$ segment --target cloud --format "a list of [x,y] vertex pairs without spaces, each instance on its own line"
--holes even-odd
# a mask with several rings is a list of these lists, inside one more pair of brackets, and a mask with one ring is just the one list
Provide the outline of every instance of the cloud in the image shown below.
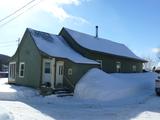
[[70,4],[79,5],[80,4],[80,0],[52,0],[52,2],[53,2],[60,5],[63,4]]
[[85,23],[89,24],[89,22],[85,19],[81,17],[77,16],[74,16],[70,14],[66,11],[65,10],[63,7],[65,5],[76,5],[76,6],[80,5],[82,1],[78,0],[45,0],[41,2],[40,6],[42,10],[50,13],[60,21],[63,22],[67,20],[69,20],[73,22],[74,23],[78,23],[87,24]]
[[152,52],[156,53],[160,53],[160,48],[154,48],[153,47]]

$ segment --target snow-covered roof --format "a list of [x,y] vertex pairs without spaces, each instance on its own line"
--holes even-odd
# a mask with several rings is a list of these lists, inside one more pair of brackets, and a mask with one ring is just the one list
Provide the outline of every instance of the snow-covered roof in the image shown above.
[[64,28],[77,43],[83,47],[88,49],[104,53],[113,55],[125,57],[134,59],[142,61],[146,61],[143,59],[142,59],[134,54],[128,47],[123,44],[115,42],[105,39],[99,38],[98,36],[98,38],[94,36],[93,36],[83,33],[76,31],[66,28]]
[[84,57],[76,52],[71,48],[69,46],[63,38],[63,37],[59,35],[55,35],[39,31],[35,30],[29,28],[28,30],[29,30],[39,50],[49,55],[49,56],[56,57],[65,58],[70,60],[76,63],[94,64],[98,64],[97,62]]

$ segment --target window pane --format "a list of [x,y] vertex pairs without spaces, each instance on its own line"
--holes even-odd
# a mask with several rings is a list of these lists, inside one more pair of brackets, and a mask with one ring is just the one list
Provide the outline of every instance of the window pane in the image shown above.
[[45,65],[46,68],[50,68],[50,62],[46,62]]
[[20,65],[19,75],[20,77],[24,77],[24,74],[25,64],[21,62]]
[[50,68],[50,62],[46,62],[45,65],[45,73],[51,73]]
[[21,70],[25,69],[24,68],[24,64],[21,64]]
[[24,72],[22,71],[20,71],[20,76],[24,76]]

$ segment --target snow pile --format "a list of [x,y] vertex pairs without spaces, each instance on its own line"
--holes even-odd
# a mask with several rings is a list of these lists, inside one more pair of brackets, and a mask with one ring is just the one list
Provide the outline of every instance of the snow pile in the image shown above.
[[152,73],[138,73],[122,74],[118,73],[114,74],[108,74],[98,69],[94,68],[84,75],[76,86],[74,93],[75,96],[80,98],[87,99],[92,99],[104,101],[110,101],[126,99],[132,99],[132,98],[146,95],[150,95],[153,94],[154,90],[154,81],[156,77],[156,74]]

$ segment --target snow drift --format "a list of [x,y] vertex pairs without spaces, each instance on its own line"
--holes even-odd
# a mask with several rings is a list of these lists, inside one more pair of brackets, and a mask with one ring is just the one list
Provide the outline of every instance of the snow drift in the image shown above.
[[154,73],[125,73],[121,74],[121,73],[112,74],[108,74],[96,68],[89,70],[81,79],[76,86],[74,93],[74,96],[84,99],[92,99],[104,101],[110,101],[119,100],[136,97],[142,95],[149,95],[153,94],[154,90],[154,81],[156,77],[156,74]]

